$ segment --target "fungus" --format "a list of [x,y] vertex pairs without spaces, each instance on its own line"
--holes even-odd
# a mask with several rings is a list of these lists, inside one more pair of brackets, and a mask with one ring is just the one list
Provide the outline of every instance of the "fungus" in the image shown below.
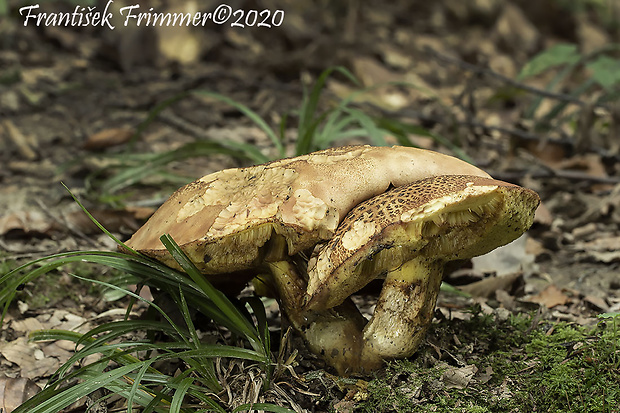
[[[402,357],[415,351],[431,319],[444,262],[481,254],[514,239],[529,227],[538,198],[532,191],[491,179],[485,172],[461,160],[434,152],[406,147],[351,146],[331,149],[250,167],[229,169],[210,174],[177,190],[126,243],[128,247],[178,269],[178,264],[160,242],[160,235],[169,234],[201,272],[217,286],[238,288],[257,275],[276,294],[282,310],[313,351],[322,357],[341,374],[370,371],[380,366],[385,358]],[[348,297],[376,277],[387,277],[372,321],[367,323]]]
[[[540,199],[535,192],[515,185],[483,177],[451,175],[427,178],[380,194],[352,209],[342,222],[334,236],[324,244],[317,247],[308,265],[309,279],[306,302],[302,312],[323,311],[340,306],[351,295],[376,278],[386,278],[372,318],[361,332],[361,350],[356,364],[349,361],[349,372],[373,370],[385,359],[400,358],[412,355],[419,345],[431,321],[442,278],[444,265],[450,261],[466,259],[486,253],[519,237],[531,226]],[[350,347],[347,337],[343,337],[341,347]],[[354,337],[354,342],[360,341],[360,337]]]
[[330,239],[343,217],[357,204],[385,191],[391,186],[399,186],[430,176],[445,174],[464,174],[488,176],[485,172],[461,160],[435,152],[407,147],[350,146],[324,150],[302,156],[280,160],[252,167],[227,169],[210,174],[179,189],[158,209],[145,225],[134,234],[125,245],[176,268],[180,268],[158,239],[163,233],[171,235],[197,267],[205,274],[220,274],[251,269],[260,265],[266,253],[271,252],[273,259],[279,255],[270,250],[268,241],[276,234],[285,238],[287,247],[280,255],[293,255],[312,247],[317,243]]

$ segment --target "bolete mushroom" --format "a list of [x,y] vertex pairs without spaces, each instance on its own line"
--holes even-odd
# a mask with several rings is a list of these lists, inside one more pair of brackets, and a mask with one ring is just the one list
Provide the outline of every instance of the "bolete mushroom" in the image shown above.
[[[483,171],[458,159],[430,151],[405,147],[351,146],[331,149],[251,167],[228,169],[208,175],[176,191],[133,236],[126,245],[173,267],[180,268],[158,239],[163,234],[170,234],[194,263],[215,285],[242,284],[257,275],[276,292],[283,311],[306,340],[311,350],[321,355],[342,374],[371,370],[380,365],[382,359],[409,354],[412,350],[394,350],[376,340],[391,340],[386,319],[388,312],[407,318],[413,312],[392,300],[400,300],[398,285],[404,278],[409,285],[432,284],[425,292],[407,298],[414,306],[426,308],[416,312],[428,318],[434,304],[433,293],[442,262],[467,256],[466,252],[450,255],[445,251],[450,248],[439,243],[437,234],[452,234],[441,222],[453,223],[468,230],[451,238],[454,247],[471,238],[468,232],[478,233],[466,220],[474,220],[488,232],[491,238],[485,245],[460,248],[475,255],[509,241],[492,230],[491,221],[501,226],[512,220],[515,226],[514,234],[521,233],[530,225],[533,192],[493,180]],[[369,324],[347,297],[371,280],[385,274],[387,278],[378,311]],[[410,328],[399,327],[398,349],[422,336]],[[309,275],[305,259],[317,244],[323,244],[312,260]],[[435,227],[421,223],[427,218],[438,223]],[[472,212],[466,212],[458,205],[471,205]],[[434,250],[443,255],[436,259],[430,256]],[[446,178],[450,175],[467,175],[467,178]],[[408,268],[415,265],[420,268],[420,272]],[[414,264],[426,259],[430,264]],[[415,332],[414,339],[403,336]],[[488,200],[465,202],[460,199]],[[416,249],[426,252],[415,255]]]
[[[488,176],[485,172],[461,160],[435,152],[407,147],[350,146],[329,149],[255,166],[222,170],[203,177],[177,190],[129,240],[127,245],[170,266],[180,268],[160,242],[159,237],[167,232],[204,274],[222,274],[253,269],[262,264],[267,253],[273,262],[282,253],[294,255],[332,237],[340,221],[355,205],[385,191],[391,186],[401,186],[429,176],[448,174],[461,174]],[[275,252],[269,240],[275,235],[280,235],[286,242],[286,251]]]
[[[332,238],[323,245],[317,247],[308,265],[309,279],[306,302],[301,312],[323,312],[330,308],[338,308],[351,295],[376,278],[386,278],[372,318],[355,336],[349,327],[330,342],[330,346],[348,351],[331,353],[331,364],[346,369],[340,373],[367,371],[377,368],[385,359],[402,358],[412,355],[418,347],[431,321],[441,283],[445,262],[465,259],[484,254],[519,237],[531,226],[540,199],[535,192],[515,185],[485,177],[460,175],[448,175],[428,178],[382,193],[354,207],[345,218]],[[359,325],[358,318],[346,303],[346,317],[352,318],[348,325]]]

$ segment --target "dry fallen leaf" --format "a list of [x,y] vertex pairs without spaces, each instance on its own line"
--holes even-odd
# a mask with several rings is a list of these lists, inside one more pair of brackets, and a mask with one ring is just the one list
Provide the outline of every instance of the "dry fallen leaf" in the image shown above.
[[20,367],[20,377],[36,378],[48,376],[54,373],[60,366],[59,360],[55,358],[45,358],[38,344],[28,342],[26,337],[20,337],[15,340],[10,342],[4,342],[0,343],[0,354],[8,361],[15,364]]
[[453,388],[462,389],[466,388],[469,383],[478,370],[475,365],[468,365],[461,368],[449,366],[444,372],[442,377],[444,381],[446,388]]
[[33,161],[37,159],[38,155],[36,151],[37,142],[30,136],[25,135],[14,123],[9,120],[5,120],[3,123],[4,128],[6,131],[9,138],[14,144],[17,148],[21,156],[29,161]]
[[609,311],[609,306],[605,300],[606,299],[596,296],[591,295],[587,295],[584,297],[584,301],[596,309],[596,310],[605,312]]
[[23,403],[41,391],[38,385],[31,380],[24,378],[16,378],[2,377],[0,380],[0,412],[5,413],[10,413]]
[[491,277],[466,285],[459,287],[459,289],[476,297],[492,298],[498,290],[505,291],[513,291],[514,284],[518,282],[522,282],[522,273],[514,273],[506,275]]
[[529,301],[537,303],[543,305],[548,308],[552,308],[556,306],[561,305],[567,304],[571,299],[563,293],[558,287],[553,284],[551,284],[538,294],[529,298]]
[[134,130],[127,128],[111,128],[100,131],[89,136],[83,145],[83,148],[90,151],[104,149],[109,147],[121,145],[128,142],[134,134]]
[[496,249],[485,255],[472,258],[473,269],[478,272],[485,273],[489,273],[493,272],[499,276],[504,275],[513,274],[522,270],[524,265],[533,262],[535,256],[527,254],[526,250],[527,238],[527,234],[510,243]]
[[55,224],[50,218],[40,211],[32,210],[28,211],[19,211],[5,215],[0,216],[0,235],[4,235],[10,232],[22,233],[30,236],[35,235],[49,235],[51,231],[55,229]]

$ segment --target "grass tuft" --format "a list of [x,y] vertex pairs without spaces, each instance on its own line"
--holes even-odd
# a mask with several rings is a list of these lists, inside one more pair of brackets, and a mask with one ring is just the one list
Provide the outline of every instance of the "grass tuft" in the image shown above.
[[[68,340],[75,343],[76,353],[55,373],[44,390],[18,408],[15,413],[55,413],[97,390],[105,389],[110,393],[126,398],[129,412],[136,406],[152,412],[195,412],[208,410],[225,412],[260,408],[244,402],[240,408],[227,399],[215,366],[222,358],[245,360],[256,364],[259,368],[263,392],[270,388],[272,373],[274,369],[264,307],[259,299],[250,299],[243,308],[239,308],[202,276],[170,236],[162,236],[162,242],[186,273],[179,272],[129,250],[130,254],[108,251],[81,251],[61,253],[31,261],[16,268],[0,277],[0,303],[3,307],[3,318],[15,296],[19,286],[46,275],[58,268],[86,262],[117,270],[126,276],[117,278],[124,284],[131,279],[170,295],[182,316],[181,321],[172,319],[164,309],[136,293],[116,284],[72,274],[78,280],[97,285],[131,298],[130,304],[141,300],[160,315],[160,320],[133,320],[128,318],[99,325],[84,334],[71,331],[50,330],[32,332],[30,339],[34,341],[53,340]],[[197,310],[247,343],[249,347],[203,342],[190,314],[190,308]],[[185,367],[180,375],[159,370],[153,366],[162,361],[175,362]],[[289,409],[266,403],[260,403],[262,411],[289,412]],[[121,246],[128,248],[114,237],[89,214],[92,220]],[[89,361],[91,355],[99,355],[98,361]],[[251,313],[259,323],[254,324]]]

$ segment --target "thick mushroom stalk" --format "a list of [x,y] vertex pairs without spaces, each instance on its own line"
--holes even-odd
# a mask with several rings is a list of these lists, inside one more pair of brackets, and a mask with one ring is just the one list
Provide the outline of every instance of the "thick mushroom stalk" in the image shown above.
[[[343,374],[373,370],[385,359],[400,358],[412,355],[419,345],[432,319],[445,263],[484,254],[519,237],[531,226],[539,198],[535,192],[515,185],[483,177],[454,175],[428,178],[384,193],[358,205],[344,219],[334,237],[316,251],[309,265],[309,280],[307,302],[302,312],[320,312],[338,306],[346,299],[374,279],[385,277],[385,282],[373,316],[362,330],[362,351],[357,364],[348,363],[347,371],[339,371]],[[346,335],[342,335],[342,348],[351,348]]]

